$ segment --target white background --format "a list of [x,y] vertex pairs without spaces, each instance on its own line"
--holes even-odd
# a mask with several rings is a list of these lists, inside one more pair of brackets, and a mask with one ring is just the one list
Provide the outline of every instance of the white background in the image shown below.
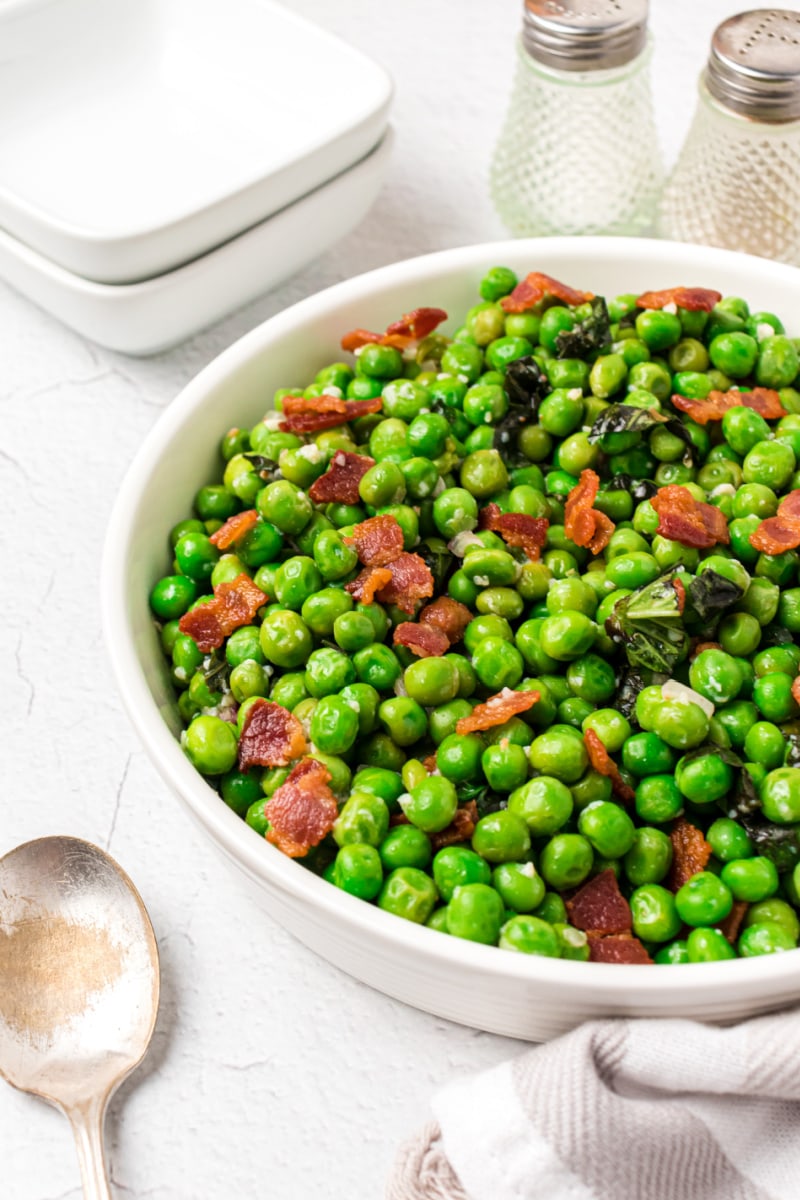
[[[0,283],[0,854],[33,837],[66,831],[107,847],[137,882],[158,933],[163,969],[163,1001],[154,1042],[145,1064],[116,1096],[108,1123],[109,1159],[117,1196],[170,1197],[359,1200],[380,1196],[397,1144],[428,1118],[428,1098],[438,1085],[519,1052],[516,1043],[447,1024],[370,991],[321,961],[251,907],[241,887],[192,827],[145,757],[123,713],[110,677],[99,628],[98,579],[103,531],[119,482],[144,435],[183,385],[224,347],[273,313],[342,278],[414,254],[504,236],[487,197],[487,165],[508,97],[521,5],[515,0],[292,0],[287,6],[329,28],[382,62],[395,77],[395,151],[384,188],[372,212],[357,231],[290,282],[174,351],[146,361],[129,359],[87,344]],[[44,1104],[0,1085],[0,1191],[5,1200],[78,1200],[78,1169],[65,1121]],[[721,0],[652,0],[655,94],[665,156],[673,161],[694,109],[696,82],[715,23],[745,6]]]

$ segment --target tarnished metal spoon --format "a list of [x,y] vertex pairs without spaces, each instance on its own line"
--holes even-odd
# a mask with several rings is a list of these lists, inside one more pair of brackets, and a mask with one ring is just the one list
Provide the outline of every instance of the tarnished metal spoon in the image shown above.
[[110,1096],[144,1056],[153,1032],[159,1000],[159,971],[157,945],[145,907],[128,877],[108,855],[91,843],[65,836],[44,838],[21,845],[0,860],[0,1074],[15,1087],[40,1096],[62,1110],[71,1123],[76,1142],[86,1200],[110,1200],[103,1148],[103,1120]]

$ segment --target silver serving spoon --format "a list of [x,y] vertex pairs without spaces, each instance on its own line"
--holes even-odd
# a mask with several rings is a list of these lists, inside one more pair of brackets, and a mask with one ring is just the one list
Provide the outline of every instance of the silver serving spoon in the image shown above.
[[64,836],[44,838],[21,845],[0,860],[0,1074],[15,1087],[40,1096],[62,1110],[71,1123],[76,1142],[86,1200],[110,1200],[103,1148],[103,1120],[110,1096],[144,1056],[153,1032],[159,1000],[159,971],[157,945],[145,907],[127,875],[100,848],[79,839]]

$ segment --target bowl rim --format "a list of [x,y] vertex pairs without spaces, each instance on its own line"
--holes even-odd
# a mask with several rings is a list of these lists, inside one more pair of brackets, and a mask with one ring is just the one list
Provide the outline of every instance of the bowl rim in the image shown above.
[[249,876],[273,886],[344,924],[350,937],[365,936],[368,942],[380,941],[388,951],[409,952],[441,968],[465,969],[490,981],[533,985],[554,992],[583,986],[596,1002],[618,1000],[626,993],[676,999],[691,984],[707,998],[734,987],[750,996],[763,995],[771,983],[800,979],[800,952],[760,956],[756,962],[739,958],[719,963],[672,964],[667,971],[645,972],[640,965],[592,963],[498,952],[498,948],[451,937],[398,918],[343,892],[255,836],[243,820],[224,804],[189,762],[158,711],[136,652],[133,632],[127,619],[126,564],[135,532],[134,515],[155,463],[208,392],[218,387],[232,371],[305,322],[332,313],[340,304],[369,299],[383,287],[422,282],[448,269],[487,266],[524,255],[580,266],[583,257],[647,258],[654,268],[674,273],[674,264],[692,254],[701,270],[736,268],[800,288],[800,273],[796,268],[732,251],[645,238],[559,237],[496,241],[462,246],[406,259],[346,279],[308,297],[262,322],[219,354],[182,388],[147,434],[123,478],[107,527],[101,565],[101,608],[104,639],[115,680],[129,718],[160,775],[224,852]]

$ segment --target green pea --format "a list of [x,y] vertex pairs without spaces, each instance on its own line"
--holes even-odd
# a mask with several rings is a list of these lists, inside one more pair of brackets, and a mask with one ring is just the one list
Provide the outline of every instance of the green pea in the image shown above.
[[208,715],[198,715],[190,724],[184,734],[183,747],[187,756],[197,770],[206,775],[223,775],[232,770],[236,761],[238,743],[234,727],[217,717]]
[[705,754],[688,759],[683,757],[677,765],[675,772],[675,781],[682,795],[696,804],[711,803],[722,798],[732,787],[734,778],[733,769],[717,754]]
[[506,907],[518,913],[530,913],[539,907],[545,896],[545,884],[532,862],[503,862],[494,868],[491,878],[492,883]]
[[411,823],[427,833],[438,832],[452,822],[458,803],[455,787],[449,780],[439,776],[431,776],[400,798],[401,807]]
[[630,896],[633,931],[636,936],[646,941],[659,943],[671,941],[680,931],[682,922],[677,910],[675,898],[667,889],[658,884],[646,884],[635,889]]
[[350,843],[341,847],[337,853],[333,873],[333,881],[337,887],[361,899],[370,900],[376,898],[383,884],[383,868],[380,856],[374,846],[367,844]]
[[645,884],[658,883],[666,876],[672,862],[673,852],[672,844],[667,834],[660,830],[647,826],[637,828],[633,845],[624,858],[624,868],[626,876],[633,885],[637,887]]
[[606,858],[621,858],[631,848],[635,835],[635,830],[632,820],[618,804],[602,801],[596,801],[583,809],[578,819],[578,830],[589,842],[596,853]]
[[730,890],[720,878],[708,871],[701,871],[692,876],[678,891],[675,897],[675,905],[680,920],[691,926],[708,926],[717,924],[728,916],[732,908],[733,898]]
[[738,953],[742,957],[750,957],[793,950],[796,946],[796,941],[783,926],[773,922],[765,921],[747,927],[741,934],[737,944]]
[[410,824],[396,826],[390,830],[378,848],[380,857],[384,870],[389,872],[402,867],[412,867],[423,871],[429,866],[432,856],[432,850],[429,837],[421,830]]
[[491,869],[486,861],[478,854],[464,846],[449,846],[441,849],[434,855],[432,870],[434,880],[439,894],[446,903],[450,902],[457,888],[473,884],[489,885],[492,878]]
[[489,884],[471,883],[456,888],[447,908],[447,929],[451,935],[485,944],[497,944],[504,917],[503,903],[498,893]]
[[379,797],[369,793],[357,791],[351,793],[341,810],[333,828],[333,837],[339,846],[354,843],[363,843],[378,847],[387,835],[389,824],[389,811],[385,802]]
[[790,386],[794,383],[800,369],[800,360],[797,349],[792,340],[781,334],[765,337],[758,345],[758,359],[755,372],[756,382],[761,386],[772,388],[782,388]]
[[766,819],[781,824],[791,824],[800,821],[800,769],[792,767],[780,767],[768,773],[760,789],[760,796],[763,814]]
[[672,774],[652,774],[641,780],[636,788],[635,797],[636,814],[645,822],[659,824],[672,820],[683,811],[684,800]]
[[482,740],[475,735],[460,735],[456,733],[449,733],[439,744],[436,754],[437,768],[443,776],[456,784],[479,778],[481,758],[484,749]]
[[501,949],[549,957],[561,957],[561,944],[557,933],[550,924],[530,914],[521,914],[511,918],[501,928],[498,943]]
[[736,952],[727,940],[721,930],[714,928],[698,927],[691,930],[686,941],[688,961],[692,963],[701,962],[714,962],[736,957]]
[[594,857],[591,845],[587,839],[580,834],[556,833],[541,851],[539,870],[548,886],[561,890],[577,886],[585,880],[591,871]]
[[436,887],[432,879],[421,870],[411,867],[402,867],[392,870],[385,880],[377,899],[378,908],[418,924],[425,924],[433,911],[437,898]]
[[359,680],[372,686],[379,692],[391,690],[402,673],[402,668],[397,656],[389,647],[376,642],[355,653],[352,660]]
[[560,779],[543,773],[511,792],[508,802],[508,810],[523,820],[534,837],[550,836],[563,827],[569,819],[573,810],[573,798],[569,789]]

